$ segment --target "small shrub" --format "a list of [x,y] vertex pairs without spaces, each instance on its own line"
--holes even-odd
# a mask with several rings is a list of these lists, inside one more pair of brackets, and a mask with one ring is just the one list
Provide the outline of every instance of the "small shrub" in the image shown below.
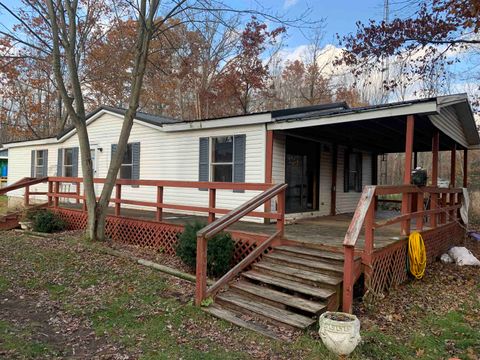
[[[218,277],[226,273],[231,268],[234,252],[234,242],[229,233],[220,233],[208,241],[207,254],[207,272],[209,276]],[[186,225],[184,230],[179,237],[176,252],[177,256],[188,266],[195,270],[196,263],[197,232],[207,225],[200,222],[194,222],[196,223]]]
[[55,213],[47,210],[48,211],[38,211],[32,216],[33,226],[33,230],[38,232],[49,233],[61,231],[65,229],[66,225],[64,221]]

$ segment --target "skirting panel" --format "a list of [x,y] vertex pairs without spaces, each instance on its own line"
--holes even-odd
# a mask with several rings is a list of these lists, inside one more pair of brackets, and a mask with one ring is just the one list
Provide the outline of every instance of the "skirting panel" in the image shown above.
[[[183,225],[173,224],[123,217],[107,216],[106,236],[116,242],[147,248],[169,255],[174,255],[179,234],[183,231]],[[246,233],[239,231],[230,231],[235,243],[234,264],[238,263],[259,245],[269,237],[264,235]],[[87,224],[87,213],[77,210],[60,208],[51,210],[56,212],[67,224],[67,230],[82,230],[86,228]]]

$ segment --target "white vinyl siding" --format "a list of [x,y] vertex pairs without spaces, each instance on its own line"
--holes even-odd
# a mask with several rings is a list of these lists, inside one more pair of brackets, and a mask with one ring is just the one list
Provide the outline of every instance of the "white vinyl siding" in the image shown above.
[[[140,179],[198,181],[199,151],[198,145],[200,137],[206,137],[246,135],[246,145],[245,182],[264,183],[265,145],[265,128],[264,124],[239,126],[229,128],[207,129],[165,133],[148,126],[135,122],[132,128],[129,143],[141,142],[140,165]],[[110,114],[104,114],[88,126],[89,137],[92,144],[101,150],[97,150],[97,177],[105,179],[111,157],[111,144],[117,143],[122,123],[122,117]],[[16,147],[10,148],[9,183],[17,181],[24,177],[29,177],[31,169],[31,150],[48,149],[48,176],[56,176],[57,148],[68,148],[78,146],[76,134],[64,142],[59,144]],[[182,188],[165,188],[164,199],[166,203],[191,205],[208,207],[208,192]],[[248,191],[241,193],[226,190],[217,192],[217,207],[232,209],[240,205],[252,197],[256,192]],[[126,187],[122,191],[122,197],[133,200],[146,201],[156,201],[156,189],[152,187],[141,187],[137,188]],[[31,191],[45,191],[47,186],[37,185],[32,187]],[[23,189],[9,194],[15,196],[23,196]],[[82,170],[79,156],[78,176],[82,178]],[[102,185],[97,183],[96,188],[97,195],[101,190]]]
[[[337,177],[336,207],[337,213],[345,213],[354,212],[361,196],[361,192],[352,191],[348,192],[344,192],[344,164],[346,147],[339,147],[338,150]],[[372,183],[371,153],[362,152],[362,187]]]
[[321,144],[320,161],[320,181],[319,188],[319,215],[323,216],[326,215],[330,215],[331,207],[331,200],[332,178],[332,162],[333,146],[329,144]]

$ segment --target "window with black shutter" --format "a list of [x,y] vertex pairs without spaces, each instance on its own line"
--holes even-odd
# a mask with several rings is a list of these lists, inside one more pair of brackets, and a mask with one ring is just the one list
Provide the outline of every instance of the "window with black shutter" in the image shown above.
[[356,152],[347,151],[345,154],[344,175],[344,192],[354,191],[358,192],[362,192],[362,153]]

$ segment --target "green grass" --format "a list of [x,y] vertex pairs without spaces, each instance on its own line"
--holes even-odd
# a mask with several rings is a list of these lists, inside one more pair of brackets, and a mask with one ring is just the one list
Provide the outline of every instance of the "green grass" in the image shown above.
[[[142,359],[249,359],[247,349],[265,353],[269,357],[320,359],[338,359],[327,351],[318,338],[305,334],[291,344],[271,340],[221,321],[215,321],[193,305],[191,301],[180,301],[171,294],[185,291],[183,283],[169,281],[159,272],[133,264],[129,261],[104,255],[97,250],[103,245],[87,243],[83,240],[69,239],[62,241],[43,239],[30,239],[22,236],[18,238],[0,238],[0,258],[7,259],[5,265],[0,266],[0,294],[13,286],[32,292],[47,291],[51,300],[59,303],[63,310],[74,316],[88,320],[96,334],[118,344]],[[467,355],[472,352],[480,353],[478,337],[480,330],[479,321],[467,321],[466,317],[474,310],[474,306],[465,306],[444,316],[438,316],[431,309],[407,335],[399,338],[398,334],[381,331],[377,326],[362,332],[363,342],[353,354],[351,359],[410,359],[414,358],[435,359],[453,357],[467,359]],[[29,329],[18,329],[3,321],[0,325],[0,350],[16,349],[20,357],[31,358],[50,356],[53,350],[46,344],[25,341],[29,335]]]

